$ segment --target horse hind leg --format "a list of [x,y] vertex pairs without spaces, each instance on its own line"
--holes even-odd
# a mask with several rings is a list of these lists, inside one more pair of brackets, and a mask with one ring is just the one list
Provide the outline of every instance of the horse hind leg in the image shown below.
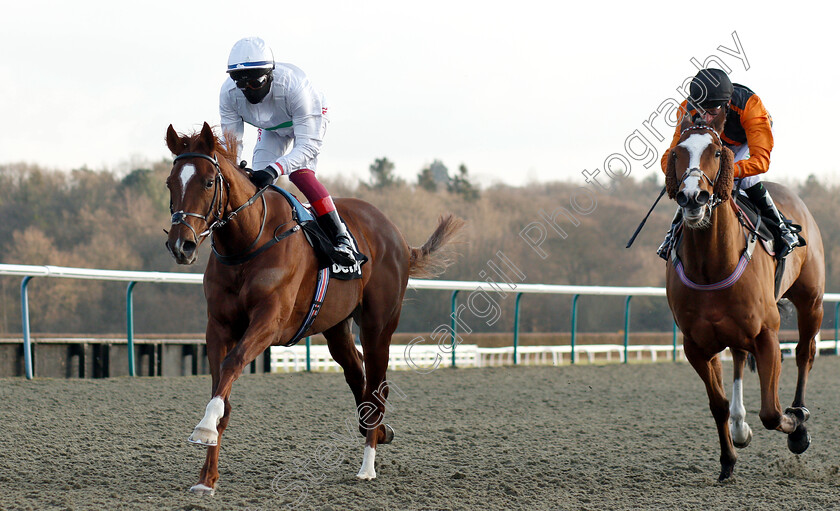
[[[791,408],[786,409],[786,413],[798,414],[804,421],[811,414],[805,406],[805,394],[808,376],[813,365],[816,352],[816,337],[820,330],[823,318],[822,295],[818,293],[797,293],[798,289],[794,288],[789,295],[797,310],[799,337],[796,349],[796,361],[798,372],[797,384],[794,398]],[[811,439],[804,424],[800,423],[794,432],[788,435],[788,446],[791,451],[797,454],[801,454],[809,447]]]
[[[365,358],[366,385],[362,404],[358,408],[360,430],[365,431],[366,438],[363,462],[357,475],[359,479],[369,480],[376,477],[375,466],[376,447],[380,444],[388,444],[394,439],[394,429],[383,423],[385,409],[392,406],[387,399],[392,386],[385,378],[389,360],[389,348],[393,332],[396,328],[399,315],[397,314],[385,325],[384,329],[377,328],[377,321],[372,325],[365,325],[363,320],[362,333],[362,341],[364,349]],[[395,387],[395,391],[404,397],[402,391]]]
[[745,422],[746,411],[743,403],[743,377],[744,369],[747,353],[741,350],[731,350],[733,359],[734,371],[734,376],[732,390],[732,398],[730,402],[730,408],[729,429],[733,444],[737,448],[745,448],[750,444],[752,437],[752,432],[750,426]]
[[[326,339],[331,356],[343,369],[346,381],[354,396],[355,402],[357,408],[362,404],[365,386],[365,376],[363,368],[361,353],[356,348],[352,331],[352,318],[348,319],[323,332]],[[361,431],[362,436],[365,436],[365,431]]]

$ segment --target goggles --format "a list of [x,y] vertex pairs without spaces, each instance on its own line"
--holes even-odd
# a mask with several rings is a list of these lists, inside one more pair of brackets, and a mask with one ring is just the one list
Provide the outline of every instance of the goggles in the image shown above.
[[265,74],[258,77],[245,77],[235,80],[236,86],[240,89],[250,89],[254,90],[262,88],[266,84],[268,80],[268,76],[269,75]]

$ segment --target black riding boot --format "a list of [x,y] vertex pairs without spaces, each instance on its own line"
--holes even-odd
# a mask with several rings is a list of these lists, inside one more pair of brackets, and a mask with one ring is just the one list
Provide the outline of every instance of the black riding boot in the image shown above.
[[799,243],[798,236],[791,231],[787,223],[784,222],[769,193],[760,181],[759,183],[749,188],[744,190],[747,195],[750,199],[759,209],[764,217],[766,217],[775,225],[777,225],[780,232],[780,246],[777,258],[781,260],[789,254]]
[[670,249],[676,228],[682,220],[682,209],[678,208],[673,218],[669,229],[663,242],[657,250],[657,255],[667,261],[669,256]]
[[332,261],[340,266],[352,266],[356,264],[355,252],[348,232],[339,218],[337,211],[334,210],[326,214],[317,217],[317,221],[320,226],[330,238],[333,243],[334,251],[331,255]]

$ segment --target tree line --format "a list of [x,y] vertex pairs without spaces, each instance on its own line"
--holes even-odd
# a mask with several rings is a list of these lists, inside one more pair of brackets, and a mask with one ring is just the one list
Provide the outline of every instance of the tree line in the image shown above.
[[[468,221],[453,264],[441,278],[450,280],[493,281],[503,292],[482,299],[482,318],[468,313],[460,319],[474,332],[510,332],[513,328],[514,285],[521,283],[622,286],[664,286],[664,264],[655,254],[676,206],[668,200],[659,204],[631,249],[623,247],[661,189],[662,178],[656,174],[641,180],[623,179],[607,191],[572,182],[539,183],[520,187],[501,185],[478,187],[463,164],[453,174],[438,160],[418,172],[414,183],[396,177],[394,163],[382,157],[371,163],[368,180],[356,181],[320,175],[335,197],[357,197],[377,205],[402,231],[410,245],[419,247],[433,230],[440,215],[451,212]],[[201,272],[210,254],[207,246],[201,248],[199,262],[190,267],[176,265],[165,249],[163,229],[169,226],[168,195],[164,182],[171,168],[171,161],[160,161],[120,176],[108,170],[77,169],[67,173],[24,164],[0,164],[0,263],[48,265],[142,271]],[[125,284],[65,279],[34,279],[30,285],[31,330],[38,333],[125,333]],[[203,333],[206,317],[202,286],[142,283],[134,288],[136,333]],[[817,219],[826,249],[827,291],[840,290],[840,225],[835,221],[840,186],[811,177],[793,185]],[[407,291],[399,332],[426,333],[449,323],[450,291]],[[571,300],[570,296],[526,295],[522,297],[521,333],[569,331]],[[624,297],[580,297],[578,327],[581,332],[616,332],[623,329]],[[635,297],[632,302],[631,331],[671,331],[671,317],[664,298]],[[19,278],[0,277],[0,334],[19,336],[21,329]],[[825,326],[833,326],[833,314],[827,309]],[[287,180],[281,179],[279,184],[300,195]]]

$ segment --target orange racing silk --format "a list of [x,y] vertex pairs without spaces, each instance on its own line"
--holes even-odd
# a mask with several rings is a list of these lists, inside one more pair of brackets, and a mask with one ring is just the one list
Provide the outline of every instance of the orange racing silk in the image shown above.
[[[734,84],[734,90],[729,105],[730,109],[728,113],[721,138],[724,144],[735,152],[741,146],[746,143],[749,149],[749,158],[737,161],[734,168],[735,178],[742,178],[765,173],[769,170],[770,154],[774,145],[772,130],[772,119],[758,96],[751,89],[739,84]],[[669,151],[676,146],[680,138],[680,126],[678,125],[668,151],[664,152],[661,162],[662,169],[665,173]],[[687,106],[687,101],[681,104],[680,111],[685,113]],[[692,116],[696,110],[691,110]]]

